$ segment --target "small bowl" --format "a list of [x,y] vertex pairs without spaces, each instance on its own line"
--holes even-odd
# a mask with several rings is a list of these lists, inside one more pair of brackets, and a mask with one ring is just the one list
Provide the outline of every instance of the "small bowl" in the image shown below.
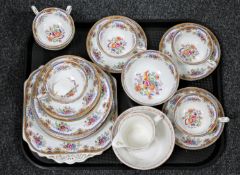
[[99,29],[97,41],[99,48],[105,53],[110,56],[114,58],[118,58],[123,57],[128,55],[135,50],[137,43],[137,37],[135,29],[126,20],[118,19],[113,19],[101,26],[101,28]]
[[197,65],[205,62],[211,57],[213,50],[213,42],[210,35],[209,35],[207,31],[202,28],[198,26],[187,26],[180,28],[176,34],[175,35],[172,41],[172,50],[175,55],[181,63],[182,62],[191,65]]
[[69,62],[62,62],[55,64],[50,67],[46,73],[46,75],[44,78],[44,86],[46,86],[47,91],[51,98],[52,98],[57,101],[64,103],[68,103],[73,102],[81,98],[85,91],[88,83],[88,79],[86,73],[86,72],[82,66],[74,62],[68,61]]
[[70,15],[72,8],[71,6],[67,6],[67,7],[66,11],[62,9],[53,7],[49,8],[46,8],[39,12],[35,6],[30,7],[36,15],[33,21],[32,25],[32,29],[35,41],[42,47],[49,50],[58,50],[62,49],[68,45],[72,40],[74,36],[75,32],[75,28],[73,19]]
[[158,51],[151,50],[147,50],[136,54],[125,64],[122,74],[121,78],[123,87],[128,96],[133,100],[138,103],[144,105],[150,106],[159,105],[163,103],[173,96],[176,91],[178,87],[179,81],[179,76],[175,65],[168,56]]
[[218,122],[224,122],[224,123],[229,121],[229,117],[219,117],[218,111],[216,107],[216,105],[209,97],[202,95],[199,93],[188,93],[181,97],[177,102],[175,106],[174,113],[174,122],[177,129],[186,134],[192,136],[203,136],[210,132],[217,126]]

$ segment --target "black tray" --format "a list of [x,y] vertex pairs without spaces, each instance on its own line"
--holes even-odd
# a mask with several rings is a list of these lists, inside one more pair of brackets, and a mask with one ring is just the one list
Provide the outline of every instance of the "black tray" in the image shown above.
[[[42,48],[36,44],[32,36],[30,37],[26,54],[26,71],[25,73],[27,78],[31,72],[55,57],[68,54],[80,56],[84,58],[89,59],[86,49],[85,42],[86,44],[86,37],[88,32],[94,23],[91,22],[87,23],[75,23],[76,31],[75,36],[72,42],[65,49],[58,51],[49,51]],[[213,163],[218,158],[225,148],[225,129],[220,138],[212,145],[207,148],[201,150],[193,151],[183,149],[177,146],[175,146],[173,153],[166,163],[157,169],[170,168],[198,168],[208,166]],[[58,164],[52,160],[40,157],[31,151],[26,143],[22,139],[22,149],[25,156],[31,163],[38,167],[50,169],[63,169],[67,168],[88,169],[130,169],[119,161],[114,154],[111,148],[102,154],[103,155],[93,157],[82,163],[76,163],[72,165],[64,164]],[[148,49],[158,50],[160,40],[166,30],[175,25],[185,21],[170,22],[144,21],[146,22],[138,22],[143,28],[146,34],[148,41]],[[216,70],[208,77],[198,81],[190,82],[181,80],[179,88],[190,86],[194,86],[206,89],[214,94],[222,104],[221,73],[221,63]],[[118,108],[120,113],[129,108],[138,105],[128,98],[122,88],[120,78],[120,74],[112,74],[117,79],[118,87]],[[162,109],[162,105],[155,108]]]

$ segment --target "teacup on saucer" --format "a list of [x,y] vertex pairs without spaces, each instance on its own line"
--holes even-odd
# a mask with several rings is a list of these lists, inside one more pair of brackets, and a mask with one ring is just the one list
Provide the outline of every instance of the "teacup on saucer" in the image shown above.
[[124,65],[133,55],[147,49],[147,39],[145,34],[143,30],[139,24],[131,19],[123,16],[108,16],[96,22],[90,30],[87,37],[86,44],[87,51],[89,56],[92,60],[94,62],[104,70],[113,73],[121,73]]
[[49,50],[59,50],[65,47],[70,43],[74,36],[75,30],[74,22],[71,16],[70,15],[72,8],[72,6],[67,6],[67,9],[65,10],[58,8],[50,7],[52,8],[46,8],[39,12],[35,6],[31,7],[36,16],[32,24],[32,28],[35,41],[42,47]]
[[[38,76],[38,80],[34,86],[34,97],[37,98],[40,105],[43,110],[49,115],[57,119],[66,121],[70,121],[78,119],[88,113],[99,102],[101,90],[101,85],[99,75],[96,69],[93,64],[80,57],[75,56],[71,55],[64,55],[51,60],[47,63],[40,72]],[[52,95],[54,98],[59,97],[60,101],[52,98]],[[57,95],[56,94],[56,90],[58,90]],[[65,101],[67,98],[68,102]],[[78,70],[82,68],[82,70]],[[48,74],[52,74],[49,76]],[[64,80],[64,82],[60,81]],[[63,97],[61,96],[63,93]],[[66,88],[64,87],[69,86]]]
[[[191,23],[182,23],[174,26],[167,30],[167,31],[163,36],[159,44],[159,50],[164,53],[168,55],[176,65],[181,79],[189,81],[192,81],[202,79],[206,77],[212,73],[215,70],[219,63],[221,56],[221,52],[220,45],[216,36],[207,28],[206,27],[199,24]],[[172,42],[175,36],[181,28],[186,27],[190,27],[193,26],[202,30],[209,34],[213,42],[213,51],[210,57],[204,62],[203,63],[194,65],[185,63],[185,62],[179,60],[179,58],[173,53],[172,46]],[[193,53],[191,52],[185,52],[188,53]]]
[[122,85],[125,91],[130,98],[136,102],[143,105],[152,106],[161,104],[168,100],[176,91],[178,87],[179,80],[179,76],[177,71],[175,65],[168,56],[158,51],[151,50],[147,50],[134,55],[125,65],[123,69],[121,80],[122,80]]
[[218,100],[214,95],[207,91],[203,89],[195,87],[187,87],[177,91],[175,95],[167,102],[163,105],[163,111],[168,117],[171,121],[173,123],[175,132],[176,140],[176,144],[182,148],[190,150],[197,150],[202,149],[208,147],[217,141],[218,139],[221,135],[224,129],[225,123],[223,122],[217,122],[217,124],[215,128],[209,132],[204,135],[198,136],[194,136],[181,131],[176,127],[175,120],[174,112],[177,104],[179,100],[183,97],[188,95],[189,94],[199,94],[208,98],[213,102],[218,113],[218,117],[222,117],[225,116],[224,111],[222,106]]
[[[143,106],[137,106],[124,111],[121,115],[117,117],[112,130],[112,147],[115,154],[121,162],[130,167],[135,169],[146,170],[155,168],[159,166],[165,162],[169,158],[172,153],[175,143],[175,136],[173,127],[170,121],[166,115],[157,109],[151,107]],[[124,142],[133,147],[119,147],[115,145],[114,141],[117,136],[120,132],[125,139]],[[151,137],[154,133],[153,128],[155,128],[155,135],[152,141]],[[127,134],[122,134],[124,130]],[[130,143],[134,141],[134,144]],[[144,125],[146,122],[146,126]],[[128,149],[133,148],[135,149]]]
[[123,147],[133,149],[143,149],[148,147],[153,141],[155,137],[155,122],[157,122],[161,120],[162,119],[157,116],[153,119],[149,116],[143,113],[131,113],[131,115],[126,115],[124,119],[119,123],[118,130],[119,130],[117,134],[114,138],[112,142],[112,146],[115,147],[119,147],[117,148]]
[[180,131],[184,132],[189,135],[196,136],[201,136],[213,130],[216,126],[218,122],[222,122],[224,123],[229,121],[229,117],[218,117],[218,111],[216,108],[216,106],[211,99],[203,95],[199,94],[190,93],[180,98],[176,104],[174,111],[174,121],[175,125]]
[[209,59],[213,51],[213,42],[210,35],[204,30],[196,26],[187,26],[179,29],[177,33],[175,35],[172,41],[172,49],[174,54],[175,54],[179,61],[188,64],[193,65],[200,64],[204,62]]

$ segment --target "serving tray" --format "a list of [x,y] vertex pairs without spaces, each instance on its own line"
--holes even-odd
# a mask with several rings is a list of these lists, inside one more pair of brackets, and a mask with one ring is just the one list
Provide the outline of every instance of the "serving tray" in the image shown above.
[[[86,49],[86,39],[88,32],[94,23],[90,22],[88,23],[75,23],[76,31],[73,41],[65,48],[59,51],[49,51],[44,49],[37,45],[32,36],[29,38],[25,58],[25,70],[26,80],[31,72],[55,57],[68,54],[80,56],[89,60],[89,58]],[[212,145],[205,149],[192,151],[183,149],[177,146],[175,146],[173,153],[169,159],[161,166],[156,169],[171,168],[171,169],[192,168],[200,168],[211,165],[222,153],[225,147],[225,128],[220,138]],[[49,169],[64,169],[68,168],[81,169],[119,169],[121,170],[130,169],[119,161],[114,154],[111,148],[102,154],[102,155],[91,158],[84,162],[70,165],[66,164],[58,164],[52,160],[40,157],[31,151],[26,143],[22,139],[22,149],[25,156],[31,163],[38,167]],[[163,22],[155,21],[143,21],[141,22],[137,21],[143,28],[146,34],[148,41],[148,49],[158,50],[160,40],[163,35],[170,27],[183,22],[190,22],[188,21],[167,21]],[[179,88],[190,86],[194,86],[206,89],[214,94],[219,100],[223,106],[221,78],[221,60],[220,64],[214,72],[209,76],[201,80],[190,82],[181,80],[180,83]],[[129,98],[125,93],[121,85],[121,78],[120,74],[111,74],[117,79],[118,109],[119,114],[129,108],[138,105]],[[207,27],[209,27],[198,21],[189,21],[201,24]],[[163,105],[155,106],[155,107],[161,110]]]

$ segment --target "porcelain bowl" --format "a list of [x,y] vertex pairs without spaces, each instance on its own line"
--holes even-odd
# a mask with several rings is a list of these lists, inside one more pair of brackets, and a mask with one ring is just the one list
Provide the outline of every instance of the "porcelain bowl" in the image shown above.
[[39,12],[38,11],[35,6],[30,7],[36,15],[33,21],[32,26],[33,35],[36,42],[42,47],[49,50],[59,50],[64,48],[65,47],[71,42],[73,38],[75,33],[75,29],[74,22],[70,14],[72,7],[70,6],[67,7],[66,11],[62,9],[53,7],[49,8],[46,8]]
[[143,105],[152,106],[161,104],[168,100],[176,91],[178,87],[179,81],[179,76],[175,65],[168,56],[158,51],[151,50],[147,50],[134,55],[126,64],[123,69],[121,78],[123,87],[128,96],[133,100],[138,103]]

